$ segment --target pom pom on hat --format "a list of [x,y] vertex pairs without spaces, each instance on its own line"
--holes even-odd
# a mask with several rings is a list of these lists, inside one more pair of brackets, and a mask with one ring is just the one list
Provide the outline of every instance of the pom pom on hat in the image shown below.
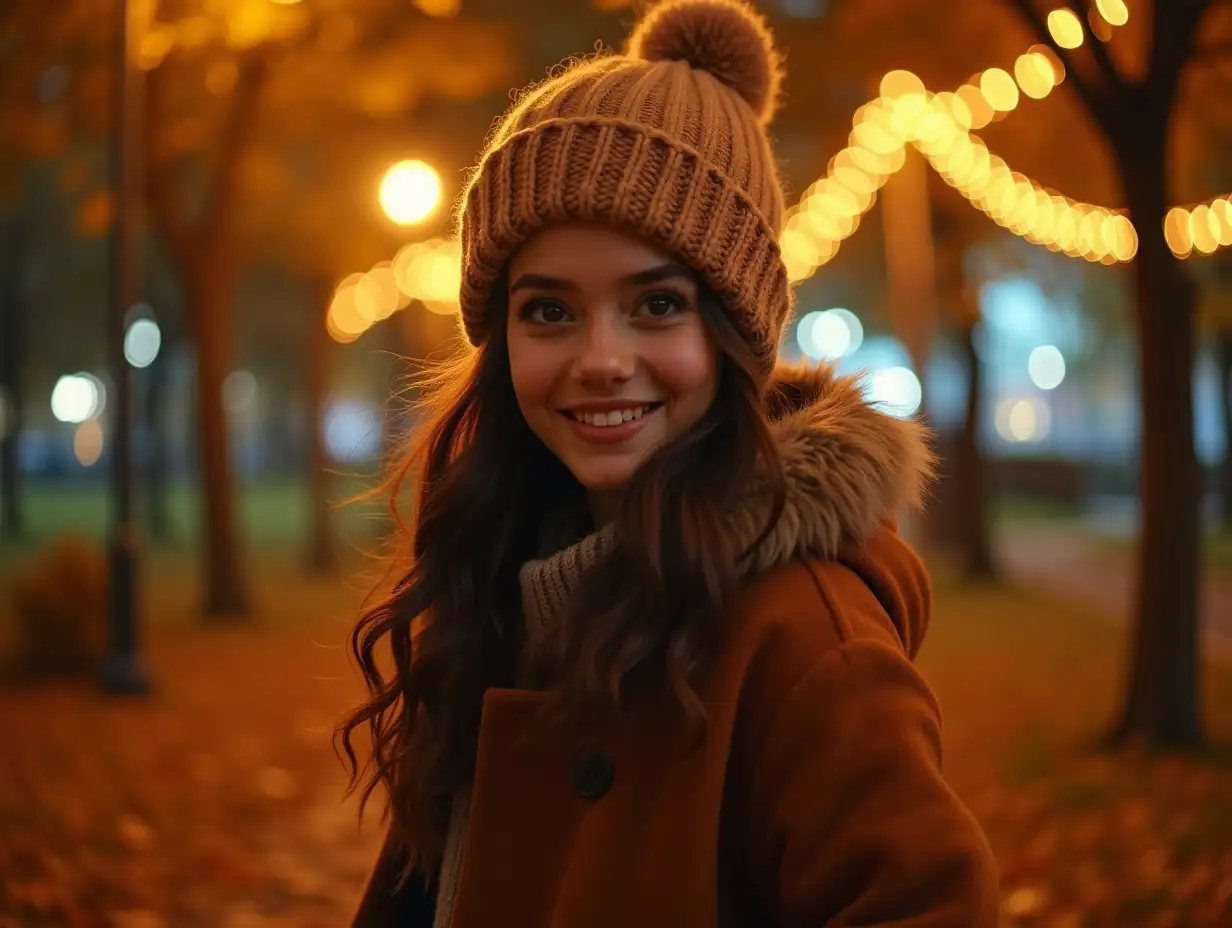
[[629,55],[651,61],[668,60],[682,61],[697,69],[706,71],[735,91],[746,101],[763,124],[769,122],[777,105],[782,76],[781,61],[768,26],[762,17],[741,0],[664,0],[651,9],[635,29],[629,41]]

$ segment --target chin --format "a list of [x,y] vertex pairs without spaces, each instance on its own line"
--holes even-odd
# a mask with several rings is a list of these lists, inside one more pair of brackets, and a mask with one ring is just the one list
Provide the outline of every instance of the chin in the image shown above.
[[596,493],[617,491],[628,484],[642,462],[640,459],[635,461],[624,459],[607,462],[598,462],[594,461],[578,462],[569,468],[576,479],[589,492]]

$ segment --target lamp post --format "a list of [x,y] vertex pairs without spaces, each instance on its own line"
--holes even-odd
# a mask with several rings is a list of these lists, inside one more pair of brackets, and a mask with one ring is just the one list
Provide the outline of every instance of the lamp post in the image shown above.
[[137,541],[132,512],[132,374],[124,349],[128,311],[135,301],[138,285],[138,265],[135,199],[140,188],[137,155],[142,72],[131,65],[133,38],[128,0],[114,0],[117,23],[111,166],[114,213],[109,242],[109,277],[108,348],[115,393],[111,488],[109,634],[108,651],[102,668],[101,685],[106,693],[137,696],[148,691],[149,682],[139,658],[136,601]]

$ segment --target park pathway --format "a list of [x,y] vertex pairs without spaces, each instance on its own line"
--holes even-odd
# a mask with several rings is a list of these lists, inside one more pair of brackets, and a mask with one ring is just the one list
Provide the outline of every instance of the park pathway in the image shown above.
[[[1018,527],[1003,534],[999,542],[999,551],[1009,576],[1018,582],[1052,590],[1070,599],[1095,608],[1098,613],[1111,621],[1124,622],[1131,613],[1133,593],[1133,553],[1110,550],[1098,537],[1082,527],[1071,524],[1052,524],[1043,526]],[[1211,660],[1232,667],[1232,577],[1227,573],[1207,570],[1202,580],[1202,648]]]

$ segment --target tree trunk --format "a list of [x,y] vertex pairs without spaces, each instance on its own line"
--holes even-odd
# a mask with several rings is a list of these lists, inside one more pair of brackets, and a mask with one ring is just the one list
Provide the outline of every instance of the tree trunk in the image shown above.
[[147,443],[147,453],[144,483],[148,529],[153,540],[163,544],[170,543],[173,535],[169,506],[169,452],[166,431],[166,405],[168,390],[168,353],[171,345],[164,343],[158,355],[146,371],[146,385],[144,414]]
[[237,532],[226,413],[223,406],[222,387],[231,360],[233,273],[238,260],[234,238],[234,212],[239,201],[240,166],[256,132],[258,113],[268,67],[265,55],[259,51],[239,56],[238,74],[220,129],[207,189],[209,206],[195,227],[177,201],[175,167],[154,129],[166,125],[160,118],[173,110],[167,95],[166,67],[153,68],[148,77],[146,128],[148,202],[162,240],[181,276],[196,337],[198,426],[197,443],[203,484],[205,584],[204,606],[207,619],[241,615],[248,610]]
[[1225,530],[1232,531],[1232,329],[1227,329],[1220,332],[1217,337],[1217,364],[1219,391],[1225,450],[1220,471],[1221,521]]
[[29,244],[20,220],[15,219],[4,228],[3,244],[7,257],[0,282],[0,408],[0,418],[5,420],[0,433],[0,539],[14,541],[21,539],[26,531],[23,508],[21,504],[19,446],[24,425],[25,404],[21,363],[25,338],[25,328],[22,280],[29,254]]
[[989,495],[987,466],[980,444],[980,426],[983,401],[983,378],[982,364],[975,346],[975,334],[979,322],[963,320],[959,328],[967,379],[967,395],[964,425],[956,447],[955,484],[960,489],[952,495],[958,507],[958,535],[964,576],[971,581],[996,581],[1000,576],[994,555],[989,514]]
[[234,482],[232,477],[227,416],[223,401],[223,385],[231,352],[232,321],[229,278],[205,260],[202,274],[192,276],[190,298],[196,335],[198,429],[205,533],[204,542],[204,608],[207,619],[241,616],[247,612],[248,602],[241,565],[240,542],[236,527]]
[[310,347],[306,361],[305,396],[306,436],[308,446],[306,483],[310,518],[309,539],[306,561],[307,569],[313,573],[329,572],[336,564],[331,511],[329,463],[324,438],[325,400],[329,382],[333,342],[324,323],[324,310],[328,308],[329,287],[318,289],[322,296],[312,308],[322,310],[311,314]]
[[9,272],[15,279],[6,280],[0,294],[0,385],[3,389],[0,393],[0,419],[4,423],[0,433],[0,539],[14,541],[23,537],[25,532],[24,516],[21,504],[19,460],[19,444],[24,418],[24,395],[20,368],[24,338],[24,327],[16,277],[20,269],[12,268]]
[[1142,144],[1135,151],[1124,147],[1118,152],[1123,172],[1130,217],[1141,238],[1134,267],[1141,410],[1140,489],[1141,511],[1132,653],[1123,712],[1110,736],[1112,744],[1138,740],[1153,748],[1191,747],[1200,743],[1198,632],[1199,604],[1200,474],[1195,451],[1192,377],[1195,355],[1195,291],[1163,239],[1163,220],[1166,210],[1164,134],[1139,133]]

